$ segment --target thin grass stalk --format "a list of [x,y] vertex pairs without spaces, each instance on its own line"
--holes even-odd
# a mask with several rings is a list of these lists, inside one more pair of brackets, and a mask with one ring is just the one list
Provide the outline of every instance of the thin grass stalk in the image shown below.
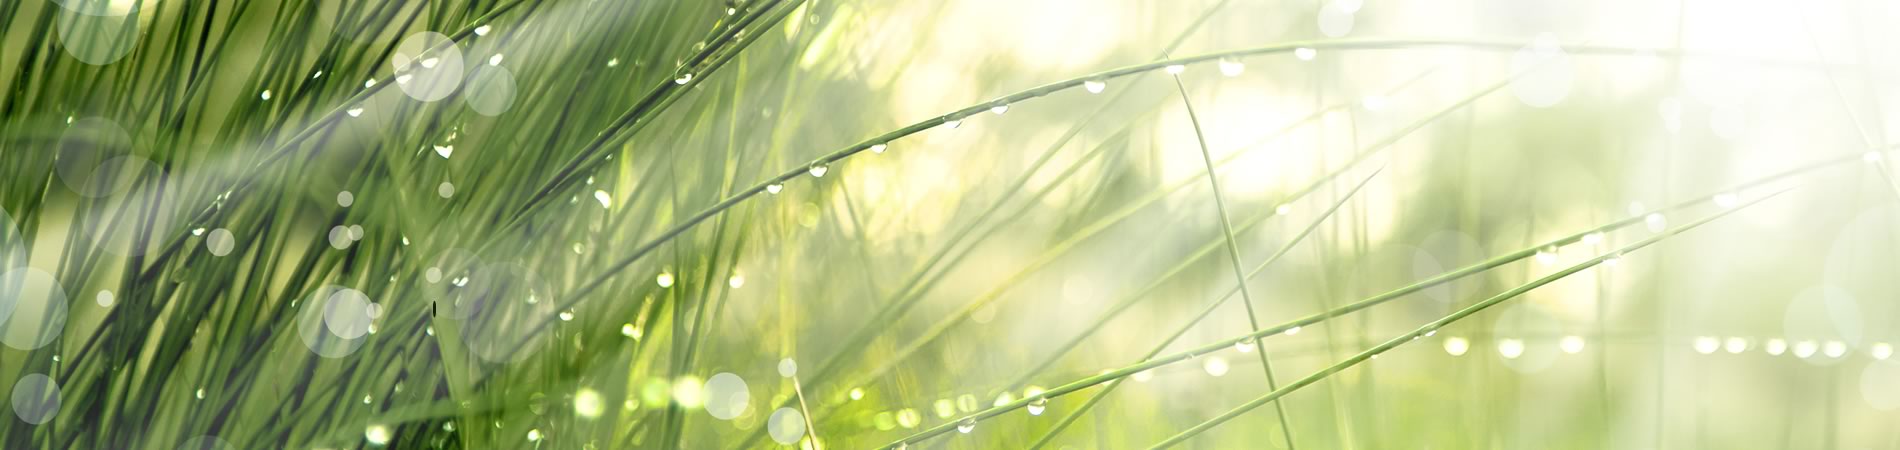
[[[1260,326],[1248,285],[1248,277],[1241,265],[1241,256],[1234,235],[1234,231],[1216,173],[1214,162],[1192,102],[1179,74],[1174,74],[1173,80],[1194,131],[1216,208],[1230,267],[1237,283],[1250,329],[1257,332]],[[1277,381],[1264,343],[1256,337],[1254,344],[1258,351],[1254,352],[1260,360],[1269,391],[1277,390]],[[1281,403],[1275,402],[1276,416],[1282,431],[1283,442],[1289,450],[1295,449],[1292,436],[1293,432],[1284,408]]]
[[[1337,211],[1349,201],[1383,170],[1383,166],[1375,170],[1332,204],[1328,209],[1308,223],[1306,227],[1285,243],[1272,255],[1247,274],[1242,283],[1259,275],[1311,235],[1324,223],[1334,217]],[[1045,447],[1057,436],[1120,385],[1120,379],[1106,385],[1089,398],[1084,404],[1066,415],[1027,448],[1034,450]],[[1240,289],[1236,286],[1211,303],[1136,361],[1138,363],[1152,359],[1185,334],[1233,296]],[[1085,330],[1047,359],[1041,367],[1045,366],[1081,343],[1086,338],[1105,324],[1107,320],[1098,320],[1096,324]],[[1263,338],[1255,338],[1254,342],[1258,351]],[[1041,370],[1037,369],[1025,374],[1024,379]],[[1019,378],[1018,383],[1025,382]]]
[[[1647,216],[1685,209],[1712,202],[1716,196],[1755,188],[1842,164],[1861,161],[1863,153],[1855,153],[1831,158],[1752,180],[1712,194],[1698,197],[1541,243],[1433,277],[1334,309],[1300,318],[1234,339],[1229,339],[1158,359],[1152,358],[1144,362],[1061,385],[1045,392],[1043,398],[1053,398],[1082,389],[1126,377],[1138,372],[1185,360],[1257,338],[1271,337],[1291,329],[1309,326],[1400,298],[1413,293],[1534,256],[1539,250],[1576,243],[1591,234],[1606,233],[1643,222]],[[928,429],[882,447],[895,448],[905,443],[918,441],[953,430],[952,423]],[[966,416],[980,420],[1026,406],[1032,399],[1026,398]],[[1900,146],[1896,144],[1878,152],[1890,153]]]
[[1380,354],[1410,342],[1497,304],[1595,266],[1607,260],[1620,257],[1774,197],[1785,191],[1779,191],[1747,202],[1732,209],[1721,211],[1694,222],[1660,232],[1653,236],[1513,288],[1421,326],[1408,333],[1402,334],[1319,371],[1186,430],[1150,447],[1150,450],[1172,447],[1266,403],[1272,402],[1301,388],[1318,382],[1334,374],[1373,358]]
[[[1342,39],[1338,40],[1296,41],[1244,49],[1222,51],[1162,60],[1103,71],[1050,83],[969,106],[911,124],[859,142],[824,155],[755,184],[696,213],[630,250],[623,258],[607,265],[605,270],[564,297],[583,297],[598,289],[610,278],[653,251],[662,244],[745,200],[763,193],[768,186],[782,184],[798,178],[810,167],[822,165],[828,166],[878,145],[884,145],[899,139],[983,112],[994,106],[1008,105],[1076,87],[1091,81],[1106,80],[1149,72],[1172,66],[1207,62],[1229,57],[1247,57],[1290,52],[1300,48],[1341,51],[1449,47],[1489,51],[1514,51],[1525,44],[1519,41],[1497,41],[1454,39]],[[1635,55],[1649,52],[1666,56],[1689,56],[1737,60],[1772,65],[1808,66],[1802,63],[1745,57],[1625,47],[1566,45],[1565,50],[1579,54]]]

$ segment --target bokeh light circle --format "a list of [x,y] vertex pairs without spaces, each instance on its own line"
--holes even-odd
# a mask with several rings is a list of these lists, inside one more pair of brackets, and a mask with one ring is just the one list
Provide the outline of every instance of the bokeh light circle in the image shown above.
[[22,350],[34,350],[54,341],[61,335],[66,324],[68,308],[66,294],[54,276],[40,269],[29,267],[20,267],[0,275],[0,340],[10,347]]
[[774,441],[786,445],[792,445],[798,442],[805,434],[805,417],[796,409],[787,407],[776,410],[770,417],[767,424],[768,433]]
[[350,355],[361,347],[368,340],[359,335],[355,338],[345,337],[335,332],[327,317],[331,309],[329,305],[334,299],[355,297],[363,294],[347,287],[332,285],[324,285],[315,290],[298,305],[298,334],[303,342],[313,353],[326,358],[339,358]]
[[149,160],[134,154],[133,140],[130,134],[116,123],[105,118],[92,117],[76,120],[62,132],[53,172],[65,186],[82,196],[96,198],[111,196],[125,191],[142,175],[157,168]]
[[324,304],[323,320],[328,330],[336,336],[346,339],[356,339],[365,335],[373,322],[369,309],[370,299],[364,293],[351,289],[343,289],[333,293]]
[[12,410],[19,419],[27,423],[37,425],[46,423],[56,416],[61,406],[60,389],[56,382],[44,374],[34,373],[22,377],[12,386],[11,401]]
[[418,101],[431,102],[443,99],[454,93],[461,83],[464,72],[463,56],[459,47],[444,35],[433,32],[419,32],[404,38],[397,46],[390,62],[397,77],[394,81],[406,95]]
[[742,378],[735,374],[727,372],[723,372],[714,375],[705,382],[702,388],[702,396],[703,406],[707,413],[720,420],[732,420],[744,414],[749,407],[750,394],[748,386]]
[[233,233],[227,229],[219,228],[209,232],[205,240],[205,244],[208,250],[215,256],[225,256],[231,253],[235,246],[235,239]]
[[484,116],[497,116],[510,109],[516,95],[516,83],[511,71],[505,67],[485,65],[478,67],[469,81],[465,91],[465,100],[470,108]]
[[116,2],[104,0],[65,0],[66,10],[59,13],[55,19],[59,40],[66,54],[82,62],[92,65],[108,65],[120,60],[136,47],[141,33],[139,19],[129,8],[116,6]]

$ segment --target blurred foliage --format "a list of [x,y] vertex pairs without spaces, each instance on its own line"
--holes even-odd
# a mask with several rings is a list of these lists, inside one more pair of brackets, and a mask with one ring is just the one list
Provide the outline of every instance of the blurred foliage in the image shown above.
[[[1600,448],[1859,448],[1894,442],[1900,364],[1891,363],[1900,231],[1888,134],[1894,6],[1879,2],[1600,2],[962,1],[958,2],[570,0],[333,1],[23,0],[0,5],[0,370],[12,412],[0,428],[4,448],[916,448],[1126,448],[1177,439],[1200,448]],[[1252,313],[1238,305],[1234,262],[1244,269]],[[1226,217],[1206,179],[1215,164]],[[1273,397],[1286,414],[1248,408]],[[1278,382],[1271,388],[1258,363],[1270,359]],[[1499,308],[1453,314],[1491,297]]]

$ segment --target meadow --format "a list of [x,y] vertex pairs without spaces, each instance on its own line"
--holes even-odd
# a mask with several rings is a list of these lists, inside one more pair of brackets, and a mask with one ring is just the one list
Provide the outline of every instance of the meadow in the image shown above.
[[1889,1],[957,0],[12,0],[0,4],[0,383],[6,390],[0,446],[7,449],[985,449],[1238,448],[1261,449],[1900,449],[1900,214],[1895,117],[1883,112],[1900,70],[1900,3]]

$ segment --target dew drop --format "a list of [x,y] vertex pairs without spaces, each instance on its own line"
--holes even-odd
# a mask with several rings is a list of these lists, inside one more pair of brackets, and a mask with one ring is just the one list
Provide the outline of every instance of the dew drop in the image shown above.
[[1525,348],[1525,342],[1520,339],[1503,339],[1498,342],[1497,348],[1501,356],[1507,359],[1514,359],[1523,355]]
[[1210,375],[1216,377],[1224,376],[1229,371],[1230,366],[1225,359],[1218,357],[1212,357],[1206,359],[1203,363],[1203,369]]
[[1252,352],[1256,347],[1256,343],[1252,340],[1245,340],[1234,343],[1234,346],[1237,351],[1243,353]]
[[268,90],[263,90],[260,95],[261,100],[267,101],[271,99],[271,92]]
[[372,425],[367,427],[364,435],[366,440],[373,445],[386,445],[389,441],[391,437],[389,429],[382,425]]
[[1298,334],[1302,329],[1302,327],[1296,326],[1286,330],[1284,333],[1289,336]]
[[655,277],[656,284],[663,288],[670,288],[674,283],[674,276],[669,272],[662,272]]
[[1781,356],[1787,349],[1787,344],[1785,340],[1777,338],[1768,340],[1764,345],[1764,351],[1772,356]]
[[1027,411],[1032,415],[1039,415],[1043,413],[1047,406],[1048,402],[1047,398],[1038,398],[1027,405]]
[[1838,358],[1846,354],[1847,347],[1845,343],[1840,341],[1828,341],[1823,346],[1823,353],[1830,358]]
[[1087,91],[1091,93],[1101,93],[1106,89],[1106,85],[1105,81],[1098,79],[1084,81],[1084,86]]
[[1316,56],[1316,49],[1305,47],[1295,48],[1294,54],[1299,60],[1306,61],[1312,61]]
[[413,75],[409,74],[404,74],[396,76],[395,81],[399,84],[407,84],[412,78],[413,80]]
[[1645,217],[1645,224],[1649,231],[1654,232],[1661,232],[1667,227],[1667,218],[1660,213],[1651,213]]
[[1816,342],[1808,340],[1803,340],[1793,344],[1792,351],[1793,355],[1799,358],[1808,358],[1814,355],[1818,347]]
[[1292,206],[1289,204],[1280,204],[1275,209],[1275,213],[1278,215],[1285,215],[1289,214],[1292,210]]
[[600,203],[602,208],[606,209],[611,208],[611,204],[612,200],[610,194],[603,190],[596,190],[593,197]]
[[204,399],[206,395],[203,388],[200,388],[195,391],[195,398],[200,399]]
[[559,312],[558,316],[561,321],[572,321],[574,317],[574,311],[570,310]]
[[976,425],[976,420],[972,417],[967,417],[958,423],[957,430],[961,433],[967,434],[972,432]]
[[1551,265],[1557,262],[1557,256],[1553,248],[1547,248],[1549,247],[1536,251],[1534,258],[1540,264],[1547,266]]
[[437,190],[438,195],[443,198],[450,198],[455,194],[456,188],[451,182],[444,181],[438,185]]
[[684,85],[690,83],[694,77],[692,73],[684,73],[673,81],[679,85]]
[[1446,339],[1443,344],[1445,351],[1452,356],[1461,356],[1467,352],[1469,348],[1469,343],[1465,338],[1453,336]]
[[1697,337],[1694,341],[1693,347],[1696,352],[1702,354],[1711,354],[1718,350],[1720,346],[1720,342],[1717,338],[1708,336]]
[[491,31],[491,26],[487,25],[482,25],[474,29],[474,33],[479,36],[485,36]]
[[1603,242],[1604,235],[1600,232],[1585,234],[1581,239],[1581,243],[1588,245],[1596,245]]
[[879,143],[881,144],[876,144],[869,147],[870,151],[877,154],[881,154],[885,152],[888,148],[887,144]]
[[809,167],[808,171],[811,176],[816,177],[823,177],[828,171],[828,166],[822,163],[815,163]]
[[1230,77],[1234,77],[1243,73],[1245,69],[1244,63],[1236,59],[1229,57],[1224,57],[1219,60],[1218,64],[1220,72],[1225,76]]
[[581,388],[575,395],[573,401],[573,406],[577,415],[586,418],[598,418],[605,409],[605,403],[602,396],[596,391],[586,388]]
[[990,108],[990,112],[997,115],[1001,115],[1006,113],[1010,107],[1009,105],[997,105]]
[[363,113],[364,109],[362,108],[354,108],[346,110],[347,114],[352,117],[359,117]]
[[110,290],[100,290],[96,296],[96,303],[102,307],[111,307],[115,301],[115,296]]
[[443,146],[437,145],[436,146],[432,146],[434,151],[442,158],[447,159],[453,154],[454,148],[452,145]]
[[336,200],[337,204],[342,207],[348,207],[352,205],[354,201],[353,194],[348,190],[337,193]]
[[960,128],[963,122],[960,118],[957,120],[947,120],[943,123],[950,129],[955,129]]
[[498,54],[493,55],[489,58],[488,63],[491,66],[497,66],[503,61],[504,57],[503,55],[498,53]]
[[783,185],[778,183],[774,183],[766,186],[766,191],[771,194],[777,194],[781,192],[783,188]]
[[369,79],[364,82],[364,86],[365,88],[369,88],[373,87],[377,84],[376,83],[375,79]]
[[1177,75],[1183,73],[1185,70],[1185,66],[1178,64],[1172,64],[1164,67],[1165,72],[1169,74],[1173,74]]
[[1559,346],[1565,353],[1574,354],[1579,353],[1585,348],[1586,344],[1585,340],[1581,336],[1566,336],[1560,340]]

